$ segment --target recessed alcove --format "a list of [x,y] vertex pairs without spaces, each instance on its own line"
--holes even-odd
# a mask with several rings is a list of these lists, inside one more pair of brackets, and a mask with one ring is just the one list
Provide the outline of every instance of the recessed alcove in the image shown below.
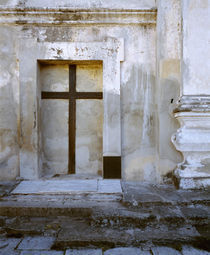
[[[102,176],[103,170],[103,99],[91,98],[79,98],[75,99],[75,132],[73,135],[71,116],[73,106],[68,102],[73,99],[65,98],[42,98],[40,101],[40,154],[41,176],[48,177],[71,174],[69,171],[69,164],[72,164],[70,157],[72,146],[75,147],[75,172],[76,176],[82,178],[92,178]],[[69,92],[71,84],[71,73],[68,69],[72,66],[76,66],[76,77],[75,79],[77,96],[80,92],[89,94],[89,92],[103,93],[103,66],[101,61],[39,61],[38,84],[41,96],[44,91],[46,93],[51,92],[56,93]],[[75,136],[75,145],[73,146],[69,136]]]

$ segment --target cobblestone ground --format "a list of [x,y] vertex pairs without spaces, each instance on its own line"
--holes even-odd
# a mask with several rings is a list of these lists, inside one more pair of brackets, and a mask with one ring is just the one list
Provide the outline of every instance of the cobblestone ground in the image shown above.
[[0,254],[3,255],[209,255],[210,252],[205,251],[197,249],[191,246],[184,245],[179,251],[169,247],[159,246],[155,246],[147,249],[139,247],[140,248],[126,247],[122,247],[105,250],[101,249],[84,249],[86,248],[78,249],[69,249],[61,251],[56,251],[50,249],[53,244],[55,238],[49,237],[27,237],[23,238],[1,238],[0,243]]

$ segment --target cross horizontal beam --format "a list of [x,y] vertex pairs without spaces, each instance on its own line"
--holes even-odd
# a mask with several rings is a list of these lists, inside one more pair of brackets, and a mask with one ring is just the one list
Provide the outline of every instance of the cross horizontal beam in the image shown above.
[[43,100],[44,99],[70,99],[68,100],[75,99],[103,99],[103,93],[101,92],[77,92],[73,93],[67,92],[47,92],[43,91],[41,96]]

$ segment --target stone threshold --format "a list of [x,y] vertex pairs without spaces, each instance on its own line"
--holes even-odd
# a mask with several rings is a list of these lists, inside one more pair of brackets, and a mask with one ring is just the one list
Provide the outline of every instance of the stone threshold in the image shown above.
[[17,186],[10,194],[17,195],[26,195],[35,194],[39,195],[50,194],[60,195],[65,194],[102,194],[122,194],[121,180],[115,179],[104,179],[74,180],[68,180],[70,179],[62,180],[41,180],[23,181],[19,184]]

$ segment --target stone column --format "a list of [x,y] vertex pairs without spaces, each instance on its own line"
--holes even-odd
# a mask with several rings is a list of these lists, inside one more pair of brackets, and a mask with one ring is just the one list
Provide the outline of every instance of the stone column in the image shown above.
[[182,90],[180,98],[176,106],[173,111],[174,117],[180,122],[180,127],[172,137],[172,141],[177,149],[182,152],[184,158],[183,162],[178,165],[175,171],[175,177],[180,188],[187,189],[205,188],[210,186],[210,88],[209,84],[210,78],[210,43],[210,35],[209,31],[210,17],[209,13],[210,9],[210,0],[204,0],[200,1],[196,0],[182,0],[183,36],[183,43],[182,78]]

